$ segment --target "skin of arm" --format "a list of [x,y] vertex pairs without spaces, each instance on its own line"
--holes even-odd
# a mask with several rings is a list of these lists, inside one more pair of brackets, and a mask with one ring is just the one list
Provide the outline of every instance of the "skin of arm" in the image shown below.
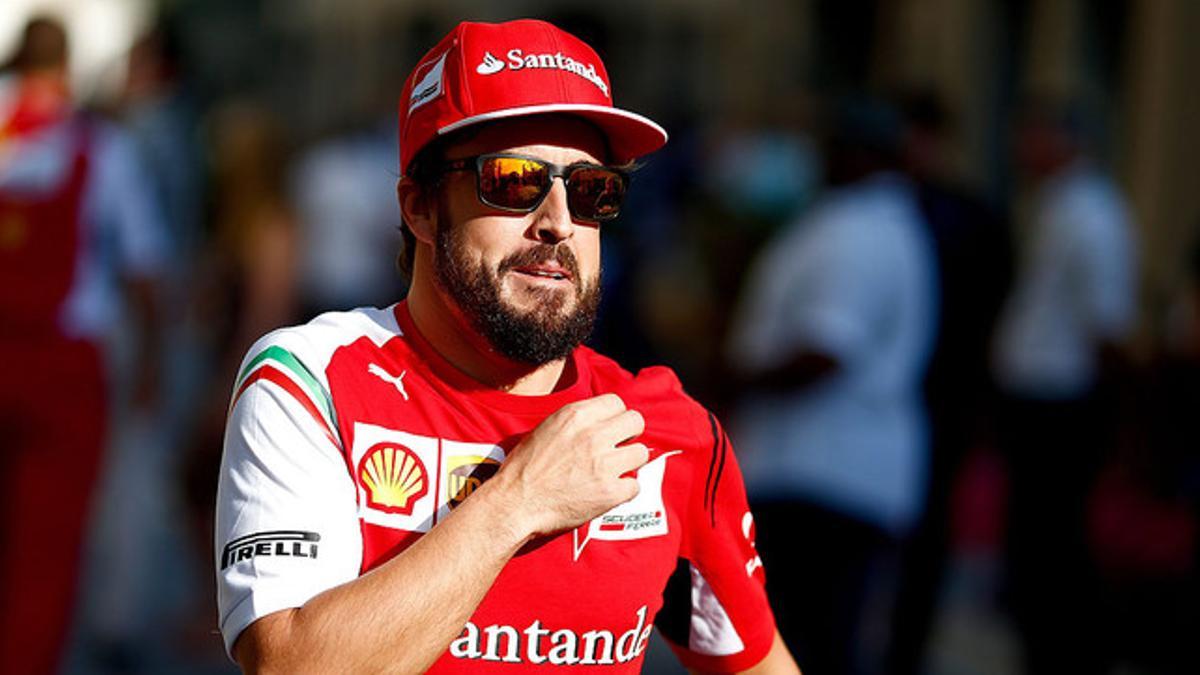
[[646,463],[649,452],[640,442],[617,446],[641,434],[645,424],[639,413],[626,409],[619,397],[609,394],[567,405],[550,416],[520,443],[495,477],[484,484],[448,518],[392,560],[360,578],[321,593],[302,606],[266,615],[249,626],[235,643],[234,654],[247,673],[362,672],[421,673],[430,667],[459,633],[509,559],[533,538],[576,526],[637,495],[637,480],[622,475]]

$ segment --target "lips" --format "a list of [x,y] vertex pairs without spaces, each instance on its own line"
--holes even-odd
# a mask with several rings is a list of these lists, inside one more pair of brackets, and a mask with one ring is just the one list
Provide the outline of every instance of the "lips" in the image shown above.
[[544,266],[520,266],[513,268],[514,272],[531,276],[559,281],[570,281],[572,276],[569,270],[556,266],[542,265]]
[[559,282],[575,282],[578,276],[578,264],[572,250],[561,246],[543,246],[521,251],[510,256],[499,265],[501,274],[511,271],[529,277]]

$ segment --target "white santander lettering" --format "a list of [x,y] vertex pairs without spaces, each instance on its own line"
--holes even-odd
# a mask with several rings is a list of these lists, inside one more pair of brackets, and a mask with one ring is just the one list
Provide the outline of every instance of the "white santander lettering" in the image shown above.
[[[491,625],[482,629],[487,639],[487,649],[482,659],[486,661],[503,661],[509,663],[521,663],[518,653],[519,649],[519,637],[516,629],[511,626],[503,625]],[[506,654],[502,659],[499,655],[500,641],[501,634],[506,638]]]
[[449,651],[451,655],[457,658],[479,659],[482,655],[479,645],[479,632],[477,627],[471,622],[467,622],[464,628],[463,635],[452,642],[449,647]]
[[[584,633],[581,637],[584,643],[583,657],[580,662],[581,665],[609,665],[615,663],[612,657],[614,636],[612,632],[605,630],[592,630]],[[602,654],[598,660],[596,656],[596,646],[602,639],[604,646]]]
[[576,652],[577,638],[573,630],[563,629],[554,632],[551,638],[553,646],[548,656],[551,665],[573,665],[579,662],[579,658]]
[[644,604],[635,613],[636,621],[631,628],[619,634],[614,630],[598,629],[578,633],[570,629],[551,630],[545,627],[540,619],[535,620],[522,630],[510,625],[494,624],[481,629],[469,620],[459,637],[450,643],[448,651],[453,658],[498,662],[561,665],[609,665],[632,662],[645,652],[653,626],[647,608]]
[[636,626],[622,634],[618,640],[616,646],[617,659],[622,662],[627,662],[633,659],[638,652],[637,647],[640,642],[639,637],[643,630],[647,608],[644,606],[637,611],[638,621]]
[[[599,88],[605,96],[609,96],[608,84],[599,75],[594,64],[585,64],[559,52],[554,53],[526,54],[519,48],[513,48],[506,53],[507,65],[509,70],[517,71],[525,69],[555,69],[571,73],[583,78]],[[485,58],[485,63],[479,66],[488,72],[492,72],[490,63]]]
[[540,664],[546,661],[548,658],[540,653],[540,644],[542,636],[548,636],[551,632],[542,628],[540,620],[536,620],[523,631],[527,638],[526,659],[531,663],[536,664]]

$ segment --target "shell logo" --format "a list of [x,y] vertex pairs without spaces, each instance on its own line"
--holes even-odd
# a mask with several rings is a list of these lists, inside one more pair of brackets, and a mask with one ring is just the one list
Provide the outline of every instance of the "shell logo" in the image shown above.
[[368,450],[359,464],[358,477],[366,491],[369,507],[391,513],[411,515],[416,501],[427,494],[429,489],[428,472],[419,458],[409,448],[393,443],[379,443]]

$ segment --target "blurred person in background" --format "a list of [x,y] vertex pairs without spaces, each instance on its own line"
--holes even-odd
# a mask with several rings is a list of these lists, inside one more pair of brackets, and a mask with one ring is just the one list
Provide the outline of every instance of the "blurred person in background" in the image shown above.
[[1016,151],[1018,166],[1034,191],[1026,233],[1022,238],[1012,291],[1001,313],[992,353],[993,370],[1002,398],[997,419],[997,440],[1009,466],[1010,482],[1006,567],[1008,600],[1023,641],[1029,673],[1097,672],[1096,619],[1095,566],[1086,544],[1085,501],[1116,434],[1114,396],[1121,387],[1127,361],[1124,350],[1137,322],[1136,245],[1129,210],[1119,188],[1091,157],[1084,109],[1048,99],[1032,100],[1019,124]]
[[343,309],[367,305],[384,305],[402,293],[403,288],[391,260],[377,255],[378,251],[397,249],[400,243],[398,207],[390,189],[396,181],[395,164],[396,135],[393,122],[389,122],[385,128],[380,125],[337,136],[313,146],[300,157],[289,178],[289,192],[296,209],[300,232],[299,288],[303,316],[310,317],[333,308]]
[[827,147],[827,177],[832,190],[817,200],[812,209],[770,243],[752,269],[733,328],[727,356],[749,389],[740,407],[736,427],[745,451],[745,473],[760,534],[758,549],[771,570],[770,595],[785,639],[806,671],[830,674],[883,672],[881,641],[865,637],[887,623],[888,579],[895,576],[897,546],[911,532],[923,502],[928,460],[928,435],[921,388],[937,322],[937,271],[932,244],[912,184],[898,170],[902,122],[892,107],[861,96],[839,106]]
[[0,351],[4,364],[0,385],[0,432],[5,442],[0,461],[0,547],[4,552],[0,575],[0,650],[8,673],[52,673],[58,664],[75,597],[83,532],[109,429],[110,392],[117,390],[106,375],[106,347],[129,314],[140,353],[129,374],[117,373],[137,409],[150,410],[154,405],[159,348],[155,286],[165,262],[163,224],[131,140],[115,126],[75,108],[68,83],[68,37],[56,19],[41,17],[28,22],[16,53],[0,78]]
[[404,281],[396,272],[395,261],[377,254],[382,250],[397,250],[401,243],[399,210],[394,194],[397,144],[395,94],[404,84],[403,60],[394,56],[407,51],[413,39],[411,24],[407,29],[385,20],[373,39],[388,46],[377,67],[363,70],[346,79],[348,90],[356,83],[370,94],[339,97],[321,134],[296,154],[286,176],[287,195],[294,206],[298,229],[297,291],[301,316],[306,320],[333,309],[387,305],[406,291]]
[[1184,276],[1170,298],[1163,343],[1146,368],[1137,371],[1132,422],[1121,436],[1121,445],[1103,465],[1087,503],[1087,532],[1098,571],[1100,624],[1095,648],[1105,657],[1105,664],[1120,664],[1131,671],[1173,674],[1200,672],[1200,657],[1191,643],[1200,632],[1200,419],[1195,412],[1200,409],[1200,246],[1193,246]]
[[299,314],[298,275],[301,245],[297,215],[286,189],[289,158],[281,122],[264,105],[248,101],[232,101],[209,113],[208,121],[213,149],[211,187],[211,245],[205,276],[217,282],[211,299],[216,305],[208,308],[217,322],[211,329],[216,337],[212,342],[220,346],[220,369],[223,374],[235,373],[241,353],[261,334],[296,320]]
[[[231,101],[210,112],[206,121],[212,148],[209,240],[199,265],[197,309],[210,368],[199,392],[199,416],[182,466],[183,491],[192,542],[204,561],[213,560],[212,539],[215,498],[213,491],[220,467],[222,438],[228,411],[230,382],[235,378],[241,356],[260,335],[300,319],[299,273],[301,250],[299,224],[286,190],[288,156],[280,120],[258,102]],[[197,585],[206,589],[203,606],[197,607],[191,633],[196,641],[211,641],[214,576],[201,566]]]
[[924,384],[931,429],[929,484],[919,524],[905,548],[896,606],[888,671],[892,675],[920,673],[950,552],[951,496],[967,455],[981,441],[990,408],[991,381],[988,366],[988,347],[1007,288],[1011,262],[1009,234],[996,210],[954,174],[950,156],[955,130],[954,119],[937,93],[931,90],[913,90],[899,97],[906,120],[902,150],[903,170],[915,183],[918,203],[935,245],[940,296],[935,345]]
[[[177,583],[195,567],[184,531],[176,525],[184,520],[178,470],[183,453],[179,450],[195,427],[197,390],[209,374],[195,310],[196,268],[203,242],[203,184],[197,116],[183,65],[178,36],[167,21],[161,21],[137,39],[128,52],[126,78],[114,102],[114,114],[127,133],[145,171],[145,188],[161,207],[170,264],[161,271],[158,287],[163,341],[171,346],[161,353],[158,402],[151,416],[139,410],[119,410],[113,417],[112,440],[98,492],[87,555],[85,578],[99,581],[86,586],[78,628],[78,656],[94,666],[116,672],[154,671],[166,668],[162,661],[174,646],[178,621],[186,606],[199,600],[194,585]],[[118,362],[130,364],[144,357],[129,339],[123,339]]]

